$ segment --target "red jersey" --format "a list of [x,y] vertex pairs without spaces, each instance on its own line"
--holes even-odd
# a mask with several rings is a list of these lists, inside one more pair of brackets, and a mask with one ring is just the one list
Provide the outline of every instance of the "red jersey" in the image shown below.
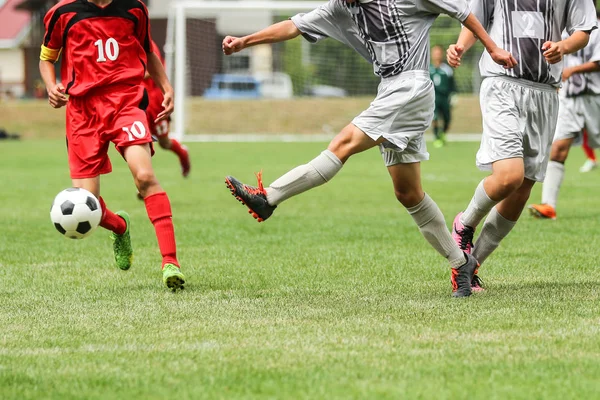
[[40,59],[55,62],[62,50],[63,58],[61,71],[62,81],[67,93],[72,96],[82,96],[94,89],[115,84],[139,85],[142,81],[146,71],[147,58],[146,54],[152,51],[147,7],[140,0],[113,0],[108,6],[100,7],[86,0],[62,0],[47,13],[44,20],[46,31]]

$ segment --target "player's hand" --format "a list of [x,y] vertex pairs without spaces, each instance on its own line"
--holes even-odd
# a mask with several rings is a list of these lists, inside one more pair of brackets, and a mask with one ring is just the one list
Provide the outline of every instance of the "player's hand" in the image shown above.
[[562,76],[562,80],[563,82],[568,80],[573,74],[573,68],[571,67],[566,67],[563,69]]
[[554,42],[548,41],[543,44],[542,49],[544,51],[543,55],[549,64],[555,64],[559,62],[563,59],[564,53],[562,42]]
[[245,48],[245,42],[243,38],[239,38],[230,36],[226,36],[223,41],[222,47],[224,55],[230,55],[239,52]]
[[159,114],[154,122],[157,123],[164,120],[167,120],[174,110],[174,94],[172,89],[170,89],[165,91],[162,105],[164,110]]
[[511,53],[499,47],[497,47],[491,51],[488,51],[491,57],[497,64],[502,65],[505,69],[509,69],[514,68],[517,64],[516,60]]
[[454,68],[456,68],[461,65],[460,63],[462,55],[464,54],[464,47],[460,45],[455,44],[451,44],[447,50],[447,61],[450,66]]
[[65,88],[60,82],[53,87],[47,89],[48,95],[48,99],[49,103],[52,107],[57,109],[62,107],[66,105],[68,101],[67,95],[66,97],[65,92]]

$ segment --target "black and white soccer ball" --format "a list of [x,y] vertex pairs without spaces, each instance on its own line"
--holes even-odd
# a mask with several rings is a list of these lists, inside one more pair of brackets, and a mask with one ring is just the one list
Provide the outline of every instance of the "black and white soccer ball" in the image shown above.
[[51,220],[58,232],[67,237],[73,239],[82,239],[90,235],[99,225],[102,215],[102,210],[98,199],[90,192],[84,189],[78,188],[71,188],[61,191],[55,198],[50,213]]

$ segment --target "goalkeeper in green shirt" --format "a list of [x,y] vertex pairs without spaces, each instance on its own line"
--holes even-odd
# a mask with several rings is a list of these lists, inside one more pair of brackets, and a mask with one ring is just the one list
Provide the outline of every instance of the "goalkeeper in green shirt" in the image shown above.
[[[451,96],[456,91],[452,67],[442,62],[444,57],[444,49],[440,46],[434,46],[431,51],[430,77],[434,84],[435,92],[435,108],[433,122],[432,124],[435,137],[434,147],[439,148],[444,146],[446,142],[446,133],[450,127],[451,117]],[[440,130],[440,120],[443,120],[443,124]]]

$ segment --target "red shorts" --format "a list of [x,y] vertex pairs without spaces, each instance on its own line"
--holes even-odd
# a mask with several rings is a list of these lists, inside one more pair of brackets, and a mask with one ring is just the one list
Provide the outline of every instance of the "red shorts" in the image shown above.
[[148,90],[149,100],[149,105],[146,111],[149,127],[150,125],[151,132],[156,138],[163,137],[168,137],[169,131],[169,120],[163,120],[157,123],[154,122],[158,116],[163,110],[162,102],[164,98],[163,94],[159,89],[155,88],[154,90]]
[[116,148],[122,155],[126,147],[133,145],[140,145],[152,142],[145,111],[148,101],[143,86],[113,85],[97,90],[82,97],[70,97],[67,107],[67,141],[70,172],[73,179],[90,178],[112,172],[112,167],[108,154],[110,142],[114,143]]

